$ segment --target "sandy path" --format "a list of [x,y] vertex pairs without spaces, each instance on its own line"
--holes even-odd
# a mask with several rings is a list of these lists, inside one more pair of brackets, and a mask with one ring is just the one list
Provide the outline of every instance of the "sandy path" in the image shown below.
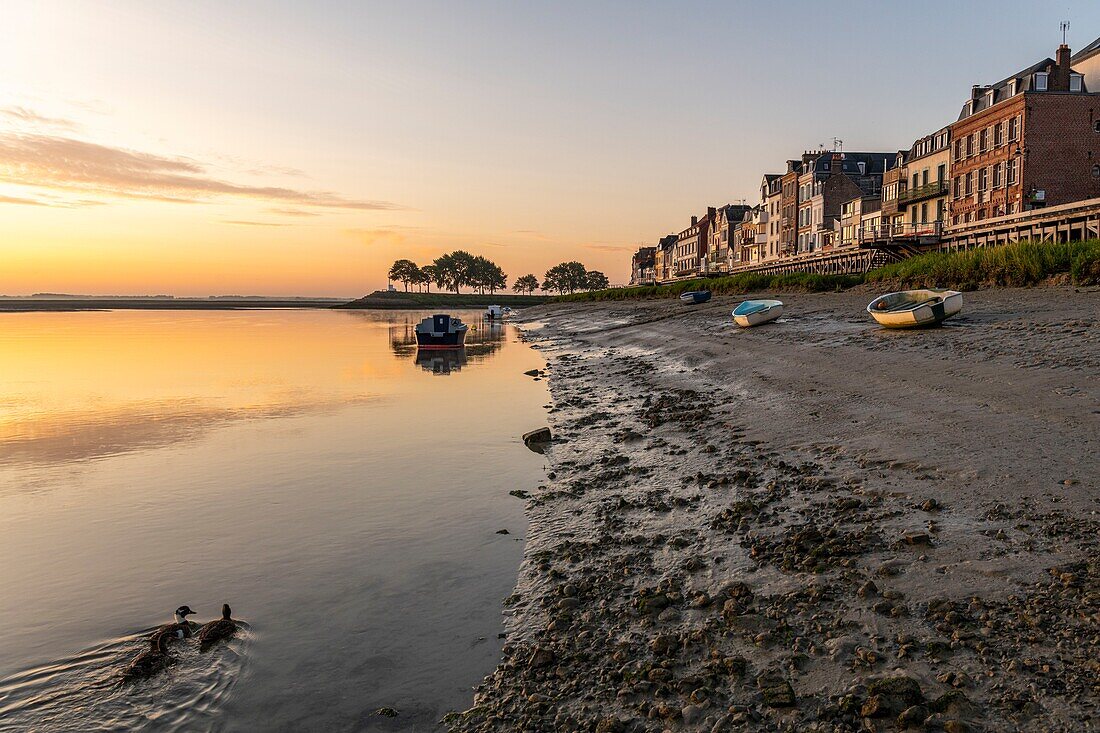
[[512,618],[504,662],[479,690],[476,707],[454,722],[455,730],[826,730],[1091,730],[1099,711],[1100,589],[1097,555],[1100,425],[1100,293],[1055,288],[968,293],[963,314],[936,331],[894,332],[877,329],[862,310],[869,296],[858,293],[784,296],[788,315],[776,324],[740,331],[728,319],[735,300],[724,297],[691,309],[669,301],[548,306],[530,311],[529,337],[546,353],[554,401],[551,481],[527,500],[531,527],[517,594],[506,603]]

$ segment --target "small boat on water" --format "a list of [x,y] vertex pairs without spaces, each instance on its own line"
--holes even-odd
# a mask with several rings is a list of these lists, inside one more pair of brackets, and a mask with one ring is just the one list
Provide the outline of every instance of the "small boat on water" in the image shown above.
[[501,320],[504,316],[504,309],[498,305],[489,305],[486,309],[484,317],[489,320]]
[[688,291],[680,295],[680,299],[683,304],[692,305],[704,303],[710,300],[711,296],[711,292],[708,290],[702,290],[700,291]]
[[751,327],[776,320],[782,315],[784,304],[778,300],[749,300],[741,303],[731,313],[736,324],[742,327]]
[[934,326],[962,311],[962,294],[958,291],[935,289],[917,289],[890,293],[876,298],[867,307],[867,311],[881,325],[888,328],[914,328]]
[[417,344],[420,349],[454,349],[463,347],[468,328],[459,318],[444,314],[437,314],[422,320],[415,328]]

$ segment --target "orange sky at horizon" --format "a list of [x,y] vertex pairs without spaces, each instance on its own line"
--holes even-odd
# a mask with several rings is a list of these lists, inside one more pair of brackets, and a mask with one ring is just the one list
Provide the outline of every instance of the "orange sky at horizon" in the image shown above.
[[[894,152],[955,119],[974,82],[992,81],[1054,52],[1064,8],[1044,10],[1025,0],[986,0],[915,14],[895,4],[858,0],[842,7],[814,2],[716,4],[707,0],[678,3],[512,3],[434,0],[319,0],[313,3],[199,0],[9,0],[0,25],[0,296],[53,292],[95,295],[284,295],[354,297],[386,286],[386,271],[400,257],[423,264],[458,248],[492,259],[514,280],[571,259],[605,273],[614,285],[628,280],[631,252],[685,227],[709,206],[758,201],[761,176],[784,170],[787,159],[842,137],[845,150]],[[910,84],[877,86],[869,107],[867,84],[853,83],[869,67],[884,78],[908,78],[914,69],[886,29],[901,27],[914,38],[936,38],[940,52],[926,56]],[[1075,49],[1094,40],[1100,21],[1096,0],[1068,0],[1074,19],[1068,40]],[[860,38],[826,55],[819,51],[821,38]]]

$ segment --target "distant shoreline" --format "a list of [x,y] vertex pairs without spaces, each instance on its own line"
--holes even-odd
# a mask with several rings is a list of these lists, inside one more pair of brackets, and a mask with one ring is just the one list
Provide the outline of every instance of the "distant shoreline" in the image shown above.
[[305,308],[317,309],[337,307],[345,302],[337,299],[255,299],[155,298],[144,299],[140,298],[59,298],[55,299],[41,298],[0,298],[0,313],[101,311],[108,310],[239,310]]
[[501,294],[486,294],[468,293],[464,294],[446,293],[431,293],[392,291],[376,291],[369,295],[335,307],[345,309],[420,309],[438,307],[473,308],[482,308],[492,305],[519,307],[539,305],[550,300],[552,296],[532,296]]

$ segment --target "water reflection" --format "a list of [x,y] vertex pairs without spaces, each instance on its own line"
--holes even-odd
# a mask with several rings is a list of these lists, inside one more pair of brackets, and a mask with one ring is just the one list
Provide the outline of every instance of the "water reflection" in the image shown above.
[[[538,483],[544,459],[524,450],[518,435],[544,422],[545,385],[522,375],[545,365],[538,353],[522,345],[507,327],[479,324],[462,355],[437,351],[428,365],[417,359],[413,328],[425,313],[289,311],[274,312],[109,312],[8,314],[0,323],[0,595],[0,733],[18,730],[373,730],[429,731],[448,709],[469,708],[469,690],[499,660],[500,600],[511,592],[523,545],[496,530],[523,528],[522,502],[508,500],[508,492]],[[100,687],[141,647],[138,635],[184,601],[210,619],[226,600],[255,626],[255,635],[180,665],[147,686],[119,691]],[[382,705],[402,710],[396,721],[372,715]],[[462,389],[433,377],[437,370],[460,377]]]
[[465,345],[463,349],[443,350],[437,355],[428,350],[417,349],[415,327],[421,320],[411,317],[401,322],[391,324],[387,330],[391,349],[396,356],[403,357],[415,354],[414,363],[427,371],[437,374],[444,375],[459,371],[469,363],[477,363],[488,358],[501,348],[505,340],[506,326],[498,321],[481,320],[479,324],[471,327],[465,339]]
[[416,354],[415,363],[423,369],[437,375],[447,375],[460,370],[468,362],[464,347],[458,349],[418,349]]

